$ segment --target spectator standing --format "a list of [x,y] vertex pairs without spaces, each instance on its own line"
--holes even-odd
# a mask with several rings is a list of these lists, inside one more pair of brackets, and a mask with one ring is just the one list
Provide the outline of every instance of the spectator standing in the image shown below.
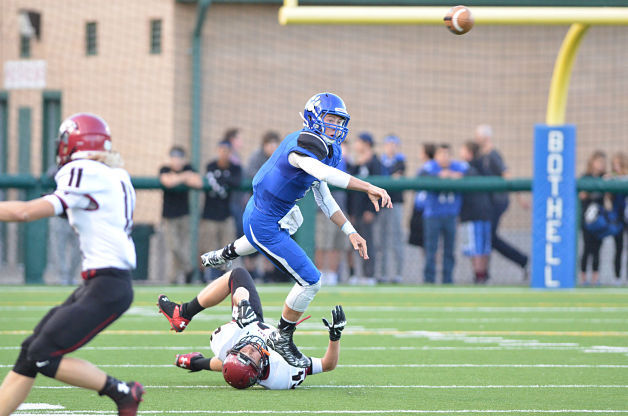
[[[491,233],[492,248],[503,256],[516,264],[521,268],[524,279],[528,278],[528,256],[512,245],[500,237],[497,233],[501,218],[506,211],[509,205],[509,197],[507,193],[503,192],[495,192],[491,194],[492,210]],[[480,164],[481,168],[480,171],[482,175],[489,176],[499,176],[507,179],[511,177],[501,155],[495,148],[493,142],[493,131],[491,126],[487,124],[477,125],[475,132],[475,141],[480,148],[481,153]],[[529,203],[521,198],[520,194],[516,194],[517,201],[523,209],[529,209]]]
[[[624,234],[628,226],[628,195],[624,194],[612,194],[612,202],[614,215],[623,226],[623,229],[614,236],[615,250],[614,261],[615,283],[620,285],[622,276],[621,269],[622,257],[624,250]],[[611,177],[620,180],[628,180],[628,156],[622,152],[616,152],[611,159]],[[628,257],[627,259],[627,269],[628,267]]]
[[[249,194],[243,191],[237,190],[232,190],[230,195],[229,208],[233,222],[235,235],[243,235],[242,217],[247,201],[248,203]],[[242,169],[242,163],[241,152],[243,147],[243,143],[239,128],[230,128],[225,133],[222,142],[227,142],[231,145],[230,159],[231,165],[238,166]]]
[[[267,131],[262,138],[261,146],[251,155],[244,171],[245,176],[248,180],[252,180],[263,164],[268,160],[280,143],[281,138],[277,132],[273,131]],[[263,256],[258,253],[260,252],[256,252],[248,256],[243,257],[243,262],[246,269],[251,275],[256,280],[260,278],[256,265],[258,261],[262,262],[264,273],[262,279],[265,283],[280,280],[285,280],[284,276]],[[246,199],[250,198],[250,193],[246,193]]]
[[[75,277],[78,276],[79,267],[82,259],[79,244],[78,236],[69,223],[66,215],[49,217],[48,222],[48,226],[49,234],[48,238],[47,267],[46,274],[57,277],[60,284],[65,285],[70,285],[74,284]],[[58,171],[57,165],[51,167],[47,173],[47,176],[53,179]]]
[[261,167],[270,157],[279,145],[281,138],[277,132],[270,130],[263,135],[260,148],[259,148],[253,152],[248,161],[245,171],[245,175],[247,179],[252,179]]
[[[461,206],[461,195],[453,192],[435,192],[429,191],[427,195],[424,212],[424,241],[425,255],[424,282],[429,283],[435,283],[436,265],[436,255],[440,234],[443,238],[443,284],[453,284],[453,270],[455,262],[454,251],[456,232],[456,222]],[[428,162],[423,166],[420,176],[432,176],[453,179],[461,178],[467,170],[467,163],[451,160],[451,152],[449,144],[439,144],[436,149],[434,160]]]
[[[379,233],[380,260],[377,264],[381,269],[381,273],[377,273],[381,282],[387,282],[400,283],[402,279],[403,266],[404,262],[405,238],[403,238],[404,231],[402,228],[403,206],[403,191],[394,191],[389,193],[394,208],[382,212],[378,215],[377,226]],[[400,141],[399,137],[393,135],[389,135],[384,138],[384,151],[381,157],[382,169],[382,175],[394,178],[399,178],[405,175],[406,165],[406,156],[399,151]],[[393,259],[393,264],[394,274],[392,278],[388,277],[389,269],[389,259]]]
[[[599,284],[599,262],[601,245],[603,240],[587,229],[587,223],[593,222],[595,218],[591,218],[597,215],[604,207],[604,193],[600,192],[589,192],[581,191],[579,194],[581,205],[582,218],[581,218],[583,242],[583,249],[580,266],[580,283],[583,285],[588,285],[587,273],[589,257],[591,260],[592,276],[591,283],[595,285]],[[597,150],[588,158],[586,171],[582,177],[602,178],[605,175],[607,162],[606,155],[603,151]]]
[[[408,243],[423,248],[424,246],[423,233],[424,235],[423,224],[423,214],[425,206],[425,201],[427,197],[427,191],[423,191],[416,192],[415,196],[412,215],[410,221],[410,230]],[[423,165],[429,161],[433,160],[436,147],[433,143],[425,143],[422,148],[422,152],[420,159]],[[417,173],[419,177],[422,168],[422,166]]]
[[[359,234],[367,241],[373,241],[371,251],[370,259],[363,262],[363,283],[371,285],[376,284],[375,273],[375,265],[378,260],[378,243],[374,238],[374,229],[376,218],[376,212],[372,203],[366,193],[350,193],[348,203],[349,207],[349,211],[355,219],[355,227]],[[355,163],[349,173],[361,179],[365,178],[369,176],[381,175],[382,170],[381,163],[373,149],[374,143],[373,137],[369,132],[364,132],[359,134],[357,138],[353,143],[353,149],[355,157]]]
[[196,268],[190,257],[190,242],[189,191],[185,189],[175,189],[181,185],[197,188],[202,188],[202,179],[187,160],[185,149],[179,146],[174,146],[170,149],[168,161],[159,171],[160,184],[165,188],[163,192],[162,219],[162,226],[168,252],[172,257],[173,270],[169,274],[168,280],[170,284],[175,284],[180,274],[183,273],[185,282],[190,284]]
[[[474,274],[474,283],[485,283],[488,279],[488,265],[491,248],[491,211],[486,209],[491,204],[490,194],[486,192],[465,192],[462,196],[462,205],[460,213],[460,218],[465,242],[463,246],[463,254],[470,257]],[[481,167],[479,147],[474,141],[468,141],[461,147],[460,158],[468,163],[468,169],[465,176],[479,176]]]
[[[232,150],[230,141],[223,141],[218,144],[217,151],[218,158],[207,164],[206,173],[209,189],[205,193],[205,200],[200,227],[199,244],[200,254],[204,253],[208,247],[227,244],[235,239],[235,231],[233,215],[230,209],[230,198],[233,189],[240,186],[242,179],[242,170],[240,165],[234,163],[231,157]],[[213,269],[205,269],[204,281],[218,277],[220,271]]]

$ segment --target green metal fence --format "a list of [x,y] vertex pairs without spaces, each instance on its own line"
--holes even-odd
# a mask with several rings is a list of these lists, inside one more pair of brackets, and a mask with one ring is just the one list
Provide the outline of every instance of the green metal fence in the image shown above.
[[[431,177],[422,177],[393,179],[389,177],[369,177],[369,182],[391,191],[419,190],[438,191],[472,192],[477,191],[504,192],[532,191],[532,179],[526,178],[505,179],[497,177],[473,177],[458,179],[442,179]],[[39,220],[24,228],[24,233],[23,237],[25,242],[24,263],[25,274],[24,278],[26,283],[42,283],[43,274],[46,263],[46,237],[47,221]],[[22,174],[14,175],[0,174],[0,189],[21,189],[25,191],[26,199],[33,199],[53,190],[55,184],[49,177],[43,176],[38,178],[30,175]],[[299,243],[311,257],[314,252],[315,216],[317,208],[311,194],[298,203],[306,220],[295,237]],[[628,180],[607,180],[591,178],[577,180],[577,191],[621,193],[628,194]],[[137,190],[156,190],[163,189],[157,177],[135,177],[131,179]],[[244,181],[239,189],[246,191],[251,191],[251,181]],[[204,189],[209,189],[206,181]]]

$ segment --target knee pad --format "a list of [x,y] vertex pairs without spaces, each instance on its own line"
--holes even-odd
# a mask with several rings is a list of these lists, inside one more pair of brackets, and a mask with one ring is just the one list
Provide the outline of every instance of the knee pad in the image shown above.
[[243,268],[239,267],[231,271],[228,281],[228,285],[232,298],[238,288],[243,288],[248,290],[249,294],[256,292],[256,288],[253,280],[249,272]]
[[36,366],[35,361],[27,359],[27,345],[25,348],[24,344],[21,349],[20,353],[14,365],[13,370],[16,373],[27,377],[34,378],[36,377],[38,370]]
[[48,376],[46,377],[54,378],[58,369],[62,356],[52,356],[37,349],[37,342],[30,345],[27,352],[27,359],[34,364],[35,370],[43,375]]
[[291,309],[298,312],[304,312],[307,308],[309,304],[314,298],[321,286],[320,280],[314,284],[303,286],[295,284],[289,293],[286,299],[286,305]]
[[228,284],[230,289],[233,293],[239,287],[243,287],[249,290],[255,287],[253,280],[249,272],[245,269],[241,267],[237,267],[231,271]]

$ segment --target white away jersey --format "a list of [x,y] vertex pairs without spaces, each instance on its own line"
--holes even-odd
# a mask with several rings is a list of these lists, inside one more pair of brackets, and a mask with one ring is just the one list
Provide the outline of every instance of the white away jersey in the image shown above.
[[[257,322],[250,324],[241,329],[235,322],[229,322],[216,329],[213,333],[211,339],[211,348],[215,356],[222,361],[224,361],[229,350],[241,339],[246,336],[251,335],[259,336],[266,342],[272,332],[276,330],[274,327],[265,323]],[[307,369],[290,366],[275,350],[269,349],[270,354],[269,359],[269,369],[267,378],[259,380],[260,385],[268,389],[278,390],[285,389],[293,389],[305,380]],[[313,374],[320,372],[323,369],[319,359],[312,357],[313,365]]]
[[105,268],[133,269],[136,265],[135,247],[130,236],[133,223],[132,219],[135,205],[135,192],[128,173],[124,169],[110,167],[100,162],[84,159],[79,159],[66,164],[58,172],[55,177],[57,187],[54,193],[45,197],[54,205],[57,216],[65,211],[70,224],[78,234],[83,261],[82,270]]

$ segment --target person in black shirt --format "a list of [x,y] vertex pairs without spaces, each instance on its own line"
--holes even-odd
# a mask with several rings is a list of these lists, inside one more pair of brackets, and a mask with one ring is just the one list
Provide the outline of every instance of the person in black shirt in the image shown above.
[[[223,141],[218,144],[217,152],[218,158],[207,164],[206,175],[210,189],[205,192],[205,200],[199,232],[199,255],[206,252],[209,247],[225,245],[235,239],[235,229],[234,220],[230,206],[230,199],[233,189],[239,187],[242,181],[242,169],[240,165],[234,163],[231,157],[232,148],[229,141]],[[209,268],[206,271],[205,280],[218,277],[222,272]]]
[[172,189],[180,185],[198,188],[202,187],[202,180],[200,176],[186,160],[185,150],[179,146],[175,146],[170,149],[168,163],[161,167],[159,173],[160,182],[164,188],[162,212],[162,226],[168,250],[172,255],[174,272],[170,273],[169,278],[170,285],[176,283],[179,274],[183,272],[186,283],[190,283],[195,267],[190,255],[190,238],[188,190]]
[[[376,213],[373,204],[366,193],[361,193],[351,192],[348,197],[348,206],[350,215],[355,219],[354,225],[357,231],[366,241],[373,241],[370,258],[363,263],[364,283],[369,284],[375,284],[375,266],[378,255],[377,243],[374,238],[374,227],[376,219]],[[347,173],[362,179],[370,176],[381,175],[382,169],[381,163],[373,149],[374,142],[371,134],[363,131],[353,143],[353,149],[355,153],[355,163]]]
[[[592,276],[591,283],[595,285],[599,284],[599,262],[601,246],[603,240],[587,229],[586,226],[587,222],[593,222],[594,218],[590,218],[594,212],[600,213],[604,206],[604,192],[590,192],[580,191],[579,198],[581,202],[581,210],[582,216],[581,220],[583,240],[583,250],[580,265],[580,283],[583,285],[588,285],[587,272],[588,260],[591,256],[592,264]],[[588,158],[586,171],[582,177],[595,177],[599,178],[605,175],[607,162],[606,155],[603,151],[597,150]]]
[[[528,274],[528,256],[502,238],[497,234],[500,221],[501,218],[508,208],[509,202],[509,194],[502,192],[490,192],[492,205],[491,238],[492,248],[503,256],[521,267],[523,277],[527,280]],[[487,124],[483,124],[476,127],[474,140],[480,148],[481,153],[479,167],[481,174],[485,176],[499,176],[507,179],[511,176],[500,154],[495,148],[492,141],[493,133],[491,126]],[[518,194],[515,194],[517,201],[522,208],[526,210],[530,208],[529,203]]]
[[[423,213],[427,196],[427,191],[422,190],[415,193],[412,216],[411,217],[409,226],[410,230],[408,241],[409,244],[423,248],[424,246],[423,231]],[[434,158],[436,147],[436,145],[432,143],[424,143],[420,157],[421,163],[421,168],[418,169],[416,176],[419,176],[423,165]]]
[[[460,221],[464,231],[462,235],[465,240],[463,254],[470,257],[474,273],[474,283],[485,283],[488,279],[488,263],[491,250],[491,198],[489,192],[467,192],[462,194],[462,205],[460,213]],[[478,145],[470,140],[463,144],[460,153],[461,159],[467,162],[469,166],[465,176],[480,176],[481,163]]]
[[[243,233],[242,216],[250,195],[246,192],[238,190],[234,190],[231,192],[229,205],[233,221],[235,235],[242,235]],[[244,173],[243,160],[241,156],[241,152],[244,145],[240,129],[236,128],[228,128],[225,132],[221,141],[223,142],[227,142],[231,145],[230,160],[232,164],[240,167]]]

